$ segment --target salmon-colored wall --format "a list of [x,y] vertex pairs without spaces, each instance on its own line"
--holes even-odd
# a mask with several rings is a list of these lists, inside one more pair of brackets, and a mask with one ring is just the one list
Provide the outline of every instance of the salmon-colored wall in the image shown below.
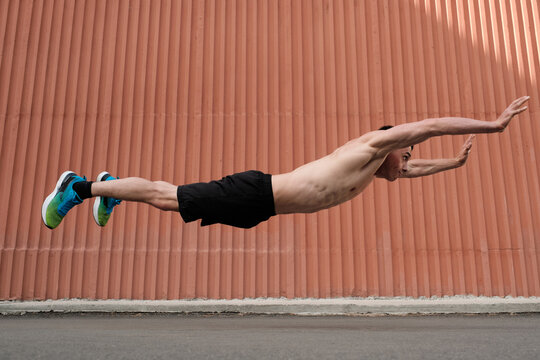
[[[540,6],[537,0],[441,0],[165,1],[22,1],[0,0],[0,299],[115,298],[139,299],[285,297],[493,295],[540,296],[540,93],[539,88]],[[196,223],[184,224],[178,213],[164,213],[143,204],[123,203],[103,230],[93,223],[90,200],[73,210],[54,232],[41,224],[41,204],[64,170],[70,169],[93,178],[105,168],[117,177],[137,176],[179,184],[214,179],[238,171],[257,169],[272,173],[284,172],[328,153],[341,144],[384,124],[399,124],[438,116],[463,116],[492,121],[515,97],[530,94],[529,110],[515,119],[504,134],[478,135],[466,167],[429,177],[388,182],[377,180],[354,200],[318,214],[279,216],[248,231],[219,225],[201,228]],[[454,157],[466,137],[440,137],[414,147],[413,158]]]

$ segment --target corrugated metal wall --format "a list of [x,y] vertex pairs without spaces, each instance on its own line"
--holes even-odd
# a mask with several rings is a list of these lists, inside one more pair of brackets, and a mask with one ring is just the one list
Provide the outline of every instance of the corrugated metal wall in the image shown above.
[[[462,294],[540,296],[540,155],[539,57],[540,39],[540,6],[538,0],[519,0],[244,1],[30,1],[0,0],[0,299],[113,298],[238,298],[249,297],[422,296]],[[429,177],[388,183],[379,179],[354,201],[318,214],[281,216],[248,231],[218,225],[205,228],[183,224],[179,215],[132,203],[118,207],[106,229],[96,226],[91,217],[91,201],[73,210],[58,229],[50,231],[41,224],[40,207],[61,172],[69,168],[92,178],[105,169],[120,177],[138,176],[180,184],[213,179],[250,168],[278,174],[324,155],[348,140],[385,124],[398,124],[432,117],[453,115],[492,120],[516,97],[530,94],[529,110],[517,118],[503,135],[479,135],[466,167]],[[413,158],[454,157],[465,136],[434,139],[415,147]]]

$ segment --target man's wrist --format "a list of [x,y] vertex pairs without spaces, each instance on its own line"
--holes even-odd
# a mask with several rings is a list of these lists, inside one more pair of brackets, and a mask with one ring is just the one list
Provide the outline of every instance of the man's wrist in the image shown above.
[[466,159],[465,158],[455,157],[457,158],[453,159],[455,166],[453,167],[460,167],[464,165],[466,161]]
[[497,120],[489,122],[491,126],[492,132],[502,132],[505,128],[505,127],[499,117]]

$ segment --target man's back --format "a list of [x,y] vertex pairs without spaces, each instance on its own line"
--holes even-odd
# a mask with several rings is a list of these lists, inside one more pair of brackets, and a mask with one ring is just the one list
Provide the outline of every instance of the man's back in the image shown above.
[[360,138],[348,142],[327,156],[301,166],[291,172],[272,176],[272,183],[276,212],[277,214],[296,213],[311,213],[337,205],[353,198],[363,191],[372,181],[376,172],[384,162],[388,154],[380,155]]

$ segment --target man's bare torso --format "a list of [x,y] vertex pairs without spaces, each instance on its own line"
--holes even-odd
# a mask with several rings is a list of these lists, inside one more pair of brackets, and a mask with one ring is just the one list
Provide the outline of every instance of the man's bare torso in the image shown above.
[[377,156],[376,151],[364,143],[361,138],[350,141],[327,156],[301,166],[291,172],[272,176],[272,183],[276,214],[299,213],[310,213],[335,206],[353,198],[363,191],[372,181],[376,172],[385,160],[385,156]]

